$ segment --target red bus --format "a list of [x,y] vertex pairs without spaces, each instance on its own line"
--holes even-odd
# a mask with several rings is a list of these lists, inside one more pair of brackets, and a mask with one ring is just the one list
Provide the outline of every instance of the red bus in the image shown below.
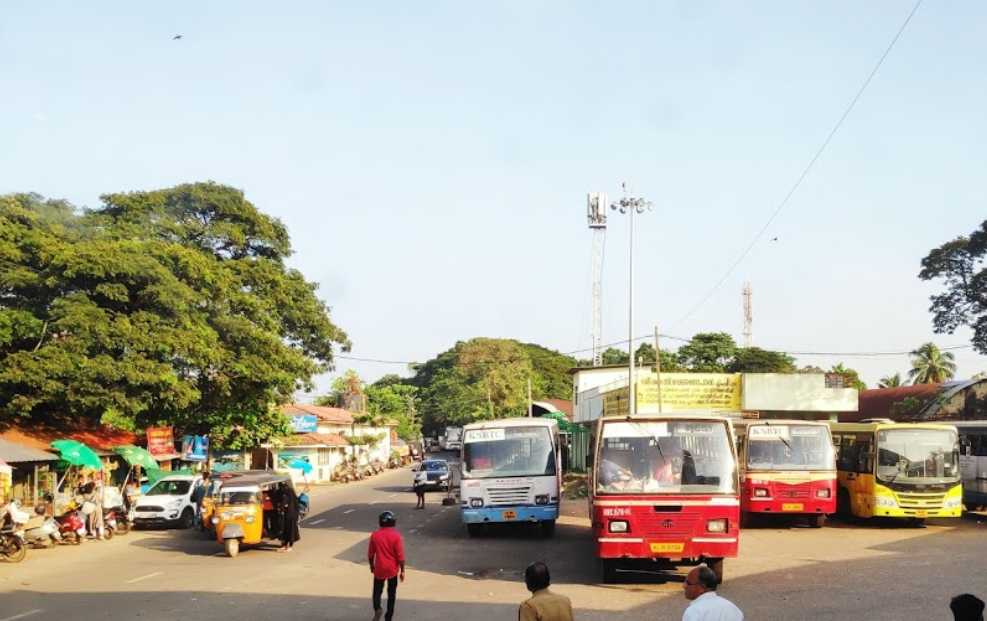
[[828,515],[836,512],[836,495],[837,477],[833,444],[828,423],[819,421],[769,420],[739,422],[736,427],[741,468],[741,509],[744,522],[748,523],[755,515],[777,514],[806,517],[811,527],[822,527]]
[[723,558],[737,556],[739,537],[738,471],[732,426],[728,418],[690,414],[662,414],[601,417],[596,424],[592,476],[589,499],[596,553],[602,564],[604,582],[611,582],[621,566],[648,561],[663,565],[694,565],[705,561],[723,581]]

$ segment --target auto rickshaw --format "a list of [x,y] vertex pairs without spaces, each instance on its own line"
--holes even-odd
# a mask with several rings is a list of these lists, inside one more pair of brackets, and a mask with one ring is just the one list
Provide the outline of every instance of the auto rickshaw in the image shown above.
[[279,521],[274,514],[273,507],[270,502],[270,494],[281,486],[292,487],[290,475],[270,472],[243,472],[224,479],[217,495],[213,497],[211,524],[215,530],[217,542],[222,543],[228,556],[232,558],[237,556],[241,546],[257,544],[276,536],[274,531]]

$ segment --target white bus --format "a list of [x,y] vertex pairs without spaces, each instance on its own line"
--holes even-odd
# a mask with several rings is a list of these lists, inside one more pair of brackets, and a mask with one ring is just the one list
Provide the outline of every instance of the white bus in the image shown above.
[[511,418],[470,424],[464,428],[461,456],[462,479],[461,484],[461,514],[470,536],[476,535],[484,524],[515,522],[539,523],[545,536],[552,536],[559,513],[561,471],[558,423],[554,419],[531,418]]
[[975,421],[947,421],[956,427],[959,435],[960,451],[959,459],[963,490],[963,502],[968,510],[977,510],[981,507],[987,506],[987,420],[977,420]]

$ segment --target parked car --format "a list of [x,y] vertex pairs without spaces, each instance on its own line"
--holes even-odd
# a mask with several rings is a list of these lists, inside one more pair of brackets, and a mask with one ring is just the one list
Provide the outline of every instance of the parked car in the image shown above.
[[427,446],[427,451],[431,453],[439,452],[441,450],[441,446],[437,438],[429,438]]
[[432,459],[428,459],[415,466],[413,485],[420,482],[424,482],[426,489],[443,489],[448,490],[451,483],[451,473],[447,462],[443,460]]
[[148,526],[175,526],[183,528],[191,528],[195,522],[195,506],[192,500],[192,494],[196,487],[201,484],[201,477],[197,475],[171,475],[161,479],[147,490],[137,501],[134,511],[134,524],[139,527]]

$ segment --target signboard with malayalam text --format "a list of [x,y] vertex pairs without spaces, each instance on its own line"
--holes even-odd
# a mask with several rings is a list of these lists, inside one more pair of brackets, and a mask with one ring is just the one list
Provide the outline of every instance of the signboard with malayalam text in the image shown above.
[[291,418],[291,425],[294,433],[313,433],[317,432],[317,426],[318,420],[315,415],[293,415]]
[[[695,373],[662,373],[661,378],[661,407],[664,412],[691,410],[720,411],[739,411],[741,407],[741,374]],[[640,378],[637,384],[637,412],[650,414],[659,413],[658,382],[656,375]],[[604,393],[604,415],[626,415],[628,410],[628,389],[627,386]]]
[[146,429],[147,445],[147,450],[153,457],[163,459],[170,459],[175,457],[175,449],[173,431],[171,427],[151,427]]

